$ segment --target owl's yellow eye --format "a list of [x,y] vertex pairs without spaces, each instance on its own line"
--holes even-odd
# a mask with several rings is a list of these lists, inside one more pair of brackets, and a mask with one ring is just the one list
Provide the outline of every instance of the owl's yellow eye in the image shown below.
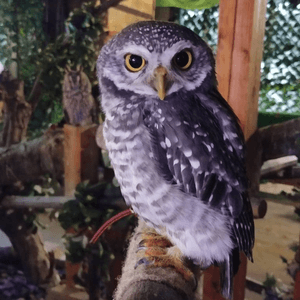
[[132,72],[137,72],[141,70],[145,65],[146,62],[144,58],[138,55],[130,54],[126,54],[125,57],[125,65],[128,70]]
[[180,69],[183,70],[187,70],[191,65],[193,60],[193,56],[191,51],[187,49],[186,49],[179,52],[173,57],[173,61],[176,66]]

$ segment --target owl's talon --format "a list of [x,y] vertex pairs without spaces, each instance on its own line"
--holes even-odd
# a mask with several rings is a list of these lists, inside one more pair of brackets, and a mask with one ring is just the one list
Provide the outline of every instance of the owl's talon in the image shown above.
[[140,251],[144,251],[148,248],[145,246],[140,246],[138,245],[136,252],[136,253]]
[[169,248],[173,246],[173,244],[166,238],[157,234],[149,233],[143,234],[144,239],[143,239],[139,242],[138,247],[145,247],[150,248],[154,247],[165,248]]
[[138,247],[146,248],[146,244],[145,246],[146,242],[146,240],[144,239],[140,241],[138,245]]
[[145,251],[146,249],[146,247],[138,247],[136,251],[136,253],[140,251]]
[[167,238],[156,233],[151,231],[150,232],[145,230],[141,235],[137,236],[140,240],[137,246],[136,252],[140,258],[135,265],[135,269],[140,265],[144,265],[148,267],[162,267],[160,268],[173,267],[177,273],[181,274],[186,281],[192,284],[193,287],[197,287],[197,281],[195,276],[193,272],[186,266],[185,262],[182,257],[182,254],[178,248],[173,246],[171,242]]
[[151,261],[146,258],[142,258],[136,263],[134,268],[136,269],[139,265],[143,264],[147,266],[155,264],[154,263],[154,261]]

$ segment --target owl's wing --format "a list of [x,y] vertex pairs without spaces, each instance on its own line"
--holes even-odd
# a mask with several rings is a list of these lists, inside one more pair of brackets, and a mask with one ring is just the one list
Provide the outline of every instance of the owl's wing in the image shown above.
[[182,95],[172,100],[173,105],[164,102],[160,106],[162,113],[163,122],[156,122],[154,117],[145,110],[144,122],[151,132],[152,138],[152,149],[160,172],[166,180],[176,185],[183,191],[198,198],[199,200],[229,216],[231,221],[233,238],[238,248],[244,251],[250,259],[254,238],[254,230],[251,205],[247,193],[247,183],[244,164],[244,140],[236,118],[226,102],[218,93],[208,95]]

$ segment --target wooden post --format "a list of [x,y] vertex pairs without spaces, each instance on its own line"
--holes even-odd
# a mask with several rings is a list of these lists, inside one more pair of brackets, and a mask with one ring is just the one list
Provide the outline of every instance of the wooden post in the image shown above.
[[[299,268],[295,276],[294,289],[294,291],[293,300],[300,300],[300,271]],[[298,248],[295,254],[295,262],[299,264],[297,265],[300,265],[300,234],[299,237],[299,241]]]
[[148,20],[154,20],[155,14],[155,0],[145,0],[141,1],[137,0],[125,0],[118,4],[117,6],[113,7],[108,10],[108,25],[109,37],[113,36],[124,28],[131,24],[139,21]]
[[[65,187],[65,196],[73,196],[77,185],[84,180],[88,180],[92,183],[96,183],[98,180],[97,175],[97,171],[99,159],[99,149],[97,145],[95,136],[97,127],[97,125],[85,126],[76,126],[65,124],[64,129],[65,140],[64,141],[64,153]],[[74,275],[77,274],[80,264],[74,264],[66,260],[66,286],[67,290],[74,288],[75,284],[73,280]],[[70,230],[74,230],[72,227]]]
[[294,291],[293,300],[300,300],[300,272],[299,270],[296,274],[294,287]]
[[99,159],[99,147],[96,145],[95,136],[97,125],[78,127],[66,124],[64,128],[65,139],[64,150],[65,184],[65,196],[73,196],[77,185],[84,180],[88,180],[92,183],[97,183],[97,170]]
[[[263,41],[265,26],[265,20],[267,0],[220,0],[218,48],[216,63],[216,69],[220,92],[229,103],[237,115],[240,120],[242,128],[247,139],[255,132],[257,124],[258,106],[258,101],[260,85],[260,68],[263,51]],[[217,300],[224,298],[214,292],[219,289],[217,278],[219,274],[211,267],[204,275],[204,299]],[[233,300],[244,300],[247,260],[242,254],[240,268],[234,279],[234,285]]]
[[218,268],[214,266],[209,267],[204,273],[203,284],[203,300],[224,300],[224,299],[219,292],[220,292],[220,275],[219,268]]
[[263,41],[265,26],[265,20],[267,0],[251,0],[247,1],[239,0],[220,0],[220,7],[219,31],[218,44],[218,49],[216,61],[216,69],[220,92],[229,103],[239,118],[247,140],[256,129],[258,110],[258,101],[260,85],[260,68],[263,52]]

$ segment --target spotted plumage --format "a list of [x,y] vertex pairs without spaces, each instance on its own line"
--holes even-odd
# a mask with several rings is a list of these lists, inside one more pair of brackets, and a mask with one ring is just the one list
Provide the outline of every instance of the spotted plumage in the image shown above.
[[145,221],[159,232],[169,238],[181,251],[184,255],[203,267],[218,263],[222,270],[222,292],[225,297],[230,298],[232,291],[232,278],[240,249],[252,260],[251,252],[254,242],[254,229],[252,211],[247,192],[247,183],[244,164],[244,143],[243,136],[236,117],[227,103],[218,92],[215,74],[213,54],[203,40],[187,28],[171,23],[150,21],[137,23],[126,28],[102,48],[97,64],[99,81],[102,99],[102,107],[106,115],[104,134],[108,151],[126,203]]

